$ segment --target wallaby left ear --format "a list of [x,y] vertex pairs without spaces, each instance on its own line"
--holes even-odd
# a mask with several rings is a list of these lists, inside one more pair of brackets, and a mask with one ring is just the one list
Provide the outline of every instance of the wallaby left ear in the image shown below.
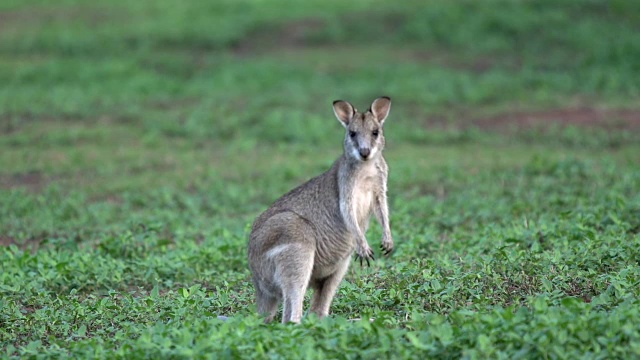
[[341,100],[337,100],[333,102],[333,106],[334,112],[336,116],[343,126],[346,128],[351,120],[355,114],[356,110],[349,102]]
[[378,98],[374,100],[371,106],[371,111],[376,117],[380,123],[384,123],[384,122],[388,115],[390,110],[391,103],[391,99],[387,96],[383,96]]

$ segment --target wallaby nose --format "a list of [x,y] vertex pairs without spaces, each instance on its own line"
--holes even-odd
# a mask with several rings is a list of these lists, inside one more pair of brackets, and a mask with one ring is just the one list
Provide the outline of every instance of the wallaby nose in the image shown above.
[[360,147],[359,152],[363,159],[366,159],[370,154],[370,149],[368,148],[361,148]]

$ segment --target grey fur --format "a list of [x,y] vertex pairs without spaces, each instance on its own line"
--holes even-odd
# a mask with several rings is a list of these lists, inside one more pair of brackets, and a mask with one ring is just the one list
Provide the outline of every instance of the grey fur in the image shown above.
[[392,251],[394,246],[390,228],[386,193],[388,168],[382,154],[385,143],[383,125],[389,111],[391,102],[388,97],[380,97],[373,102],[370,110],[360,113],[347,101],[334,101],[334,112],[346,130],[344,141],[344,153],[329,170],[285,194],[255,220],[250,237],[248,255],[256,292],[257,310],[266,317],[265,321],[270,322],[275,318],[279,303],[284,302],[282,322],[299,322],[302,316],[304,296],[309,285],[314,291],[310,311],[321,317],[327,316],[335,293],[347,270],[354,250],[360,261],[374,259],[372,250],[365,237],[371,213],[374,213],[383,230],[382,248],[387,256]]

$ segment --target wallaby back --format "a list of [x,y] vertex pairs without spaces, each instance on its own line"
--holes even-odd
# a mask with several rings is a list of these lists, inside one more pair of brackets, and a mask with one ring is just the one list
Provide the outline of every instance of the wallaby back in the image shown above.
[[351,256],[355,249],[360,261],[373,259],[373,253],[365,238],[371,213],[375,214],[383,229],[382,247],[387,255],[393,250],[393,241],[390,230],[386,195],[388,167],[381,153],[385,144],[383,125],[390,108],[390,98],[382,97],[375,100],[369,110],[359,113],[350,103],[343,101],[334,101],[334,112],[346,130],[343,147],[344,151],[328,171],[314,178],[285,194],[255,220],[249,240],[249,263],[256,291],[257,307],[259,312],[266,315],[266,322],[273,321],[280,301],[284,303],[282,322],[299,322],[302,316],[303,298],[308,286],[315,289],[310,310],[321,317],[328,315],[329,308],[338,286],[348,268]]

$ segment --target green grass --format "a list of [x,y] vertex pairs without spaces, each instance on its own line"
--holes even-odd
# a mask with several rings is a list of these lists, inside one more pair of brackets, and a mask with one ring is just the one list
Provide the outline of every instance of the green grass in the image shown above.
[[[429,1],[386,2],[373,0],[343,1],[114,1],[98,4],[69,0],[55,2],[30,0],[0,2],[0,348],[3,357],[58,358],[631,358],[640,356],[640,137],[638,133],[640,82],[639,6],[627,1]],[[246,256],[249,229],[254,218],[284,192],[327,169],[340,153],[343,131],[333,116],[330,102],[341,97],[362,108],[378,95],[390,95],[394,102],[386,130],[391,220],[397,251],[388,259],[376,260],[371,268],[352,267],[341,286],[328,319],[305,318],[301,325],[263,324],[255,309]],[[374,249],[382,236],[376,225],[367,236]],[[530,115],[544,118],[532,126],[520,126]],[[510,113],[520,114],[511,123],[498,120]]]

